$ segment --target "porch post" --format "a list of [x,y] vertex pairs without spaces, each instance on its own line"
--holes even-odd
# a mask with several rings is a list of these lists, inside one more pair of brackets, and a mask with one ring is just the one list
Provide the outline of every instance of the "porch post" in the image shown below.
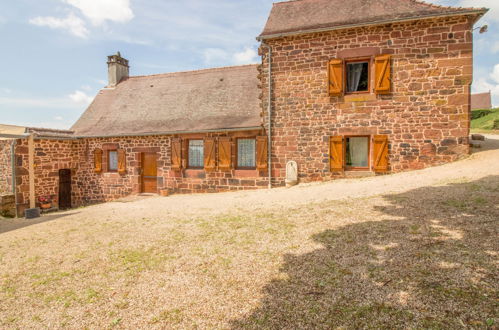
[[35,135],[31,134],[28,139],[28,149],[29,171],[29,191],[30,209],[34,209],[36,205],[35,198],[35,181],[34,160],[34,136]]

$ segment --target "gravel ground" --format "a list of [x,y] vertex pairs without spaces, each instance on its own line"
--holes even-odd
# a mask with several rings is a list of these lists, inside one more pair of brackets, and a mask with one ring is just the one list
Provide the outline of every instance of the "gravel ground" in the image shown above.
[[418,171],[385,176],[301,185],[292,188],[206,195],[136,198],[58,213],[33,222],[22,220],[0,220],[0,326],[4,328],[376,328],[384,327],[435,328],[483,328],[497,325],[498,296],[499,136],[491,136],[480,151],[459,162]]

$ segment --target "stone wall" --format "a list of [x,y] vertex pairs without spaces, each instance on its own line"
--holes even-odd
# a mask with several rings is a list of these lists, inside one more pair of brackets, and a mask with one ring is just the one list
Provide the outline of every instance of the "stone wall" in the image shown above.
[[13,140],[0,140],[0,195],[12,193],[12,164],[11,160],[12,156],[11,149],[11,145],[13,142]]
[[[173,136],[151,136],[147,137],[93,138],[80,140],[77,153],[80,162],[74,176],[73,193],[74,197],[73,201],[75,205],[85,205],[105,201],[109,201],[132,194],[137,194],[141,192],[141,154],[145,152],[157,152],[158,176],[157,186],[159,190],[166,189],[173,193],[199,193],[254,189],[267,187],[268,183],[267,173],[254,170],[241,170],[233,169],[227,172],[219,171],[208,172],[204,170],[184,169],[177,171],[171,170],[171,143]],[[107,150],[125,149],[126,155],[126,173],[122,174],[107,171]],[[93,153],[95,149],[103,149],[103,173],[95,173]],[[228,134],[234,138],[232,154],[235,158],[235,138],[244,136],[253,137],[261,132],[253,132],[236,132]],[[180,135],[183,140],[205,138],[205,134]],[[211,134],[212,137],[218,134]]]
[[[467,17],[445,18],[350,29],[267,40],[273,51],[273,123],[273,170],[276,184],[284,184],[286,162],[292,160],[297,161],[301,182],[330,179],[335,176],[329,171],[328,146],[329,136],[342,135],[388,135],[391,171],[395,172],[426,167],[452,161],[469,153],[468,141],[470,118],[470,86],[472,79],[472,39],[471,24]],[[392,54],[392,93],[387,95],[366,94],[331,97],[328,92],[328,61],[333,58],[353,58],[367,54]],[[267,120],[268,60],[266,47],[259,50],[263,55],[260,71],[263,89],[263,109]]]
[[[64,169],[71,169],[74,174],[80,164],[80,160],[76,152],[79,142],[71,140],[59,140],[35,139],[35,195],[37,199],[37,205],[39,196],[51,196],[53,200],[53,206],[58,207],[59,189],[59,170]],[[16,169],[17,185],[16,190],[17,194],[19,214],[22,214],[25,208],[29,207],[29,170],[28,139],[18,140],[16,147]]]
[[0,195],[0,216],[3,217],[7,217],[12,218],[16,216],[15,203],[15,196],[12,194],[3,194],[5,195]]
[[[195,193],[255,189],[268,186],[267,173],[254,170],[240,170],[233,168],[229,171],[217,171],[207,172],[203,170],[185,169],[176,172],[171,169],[171,141],[174,136],[151,136],[147,137],[99,138],[91,138],[72,140],[35,140],[35,193],[38,207],[38,196],[52,196],[54,208],[58,206],[59,190],[59,169],[70,169],[72,178],[72,193],[71,197],[73,207],[115,200],[129,195],[141,193],[141,155],[145,152],[157,153],[158,177],[157,182],[158,192],[162,189],[167,189],[172,193]],[[28,144],[27,140],[18,140],[16,150],[17,194],[20,215],[29,205],[29,173]],[[109,172],[107,168],[107,158],[108,150],[124,149],[126,153],[126,173]],[[249,132],[235,132],[228,134],[233,138],[232,153],[235,165],[235,139],[239,137],[254,137],[261,134],[260,130]],[[100,174],[94,171],[94,149],[103,149],[103,170]],[[203,134],[193,134],[180,136],[185,141],[189,139],[202,139],[207,136]],[[225,134],[209,134],[213,137],[219,136],[228,136]]]

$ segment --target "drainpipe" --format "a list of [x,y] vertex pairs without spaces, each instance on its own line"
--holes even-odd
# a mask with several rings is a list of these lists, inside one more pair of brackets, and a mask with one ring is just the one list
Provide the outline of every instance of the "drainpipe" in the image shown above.
[[268,175],[269,183],[268,188],[272,190],[272,49],[269,45],[262,41],[261,45],[268,49],[268,55],[267,60],[268,58],[268,133],[267,131],[268,137]]
[[12,176],[11,181],[12,179],[12,191],[14,195],[15,201],[15,216],[17,219],[18,215],[18,199],[16,191],[16,164],[15,153],[15,149],[17,142],[18,141],[14,139],[11,145],[11,158]]

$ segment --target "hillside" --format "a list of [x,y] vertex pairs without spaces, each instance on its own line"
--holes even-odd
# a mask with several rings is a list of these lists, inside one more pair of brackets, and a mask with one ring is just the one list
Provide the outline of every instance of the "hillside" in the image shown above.
[[489,110],[476,110],[472,111],[472,119],[471,126],[472,130],[485,130],[483,131],[492,130],[499,130],[499,108],[495,109]]

